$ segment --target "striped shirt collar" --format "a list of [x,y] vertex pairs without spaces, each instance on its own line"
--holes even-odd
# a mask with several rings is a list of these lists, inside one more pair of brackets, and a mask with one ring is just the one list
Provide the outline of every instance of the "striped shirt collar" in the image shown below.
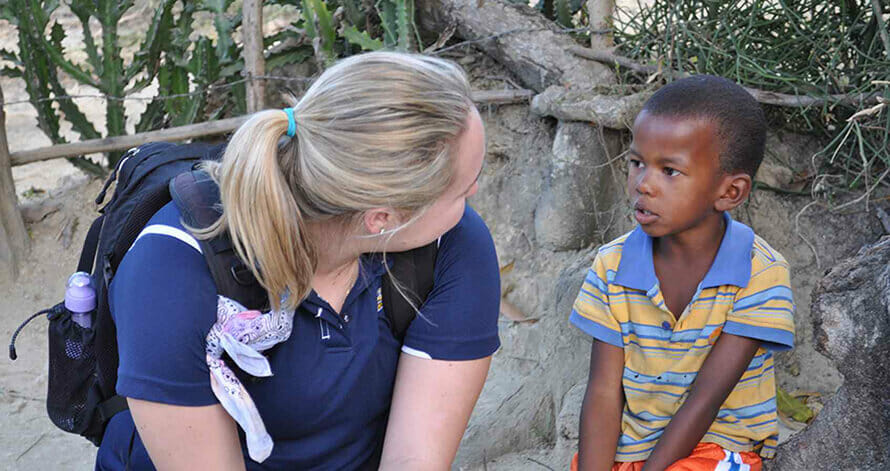
[[[701,289],[727,285],[733,285],[743,288],[747,287],[751,274],[751,255],[754,239],[754,233],[749,227],[732,219],[728,212],[723,212],[726,223],[726,230],[714,261],[700,284]],[[654,267],[652,248],[652,239],[638,226],[627,238],[624,245],[619,266],[615,278],[614,283],[635,290],[648,291],[658,283]]]

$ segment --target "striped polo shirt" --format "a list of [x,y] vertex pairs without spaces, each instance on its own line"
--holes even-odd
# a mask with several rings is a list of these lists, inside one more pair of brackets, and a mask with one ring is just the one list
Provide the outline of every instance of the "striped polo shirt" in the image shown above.
[[783,257],[745,225],[734,221],[725,213],[726,230],[716,257],[689,304],[677,320],[666,307],[653,264],[652,239],[639,228],[600,248],[574,304],[570,319],[573,324],[596,339],[625,349],[625,364],[622,382],[625,398],[620,437],[615,460],[622,462],[646,460],[667,425],[686,399],[698,372],[722,331],[763,341],[749,366],[718,412],[717,417],[701,441],[715,443],[731,451],[755,451],[767,459],[775,454],[778,435],[773,351],[789,349],[794,345],[793,304],[788,265]]

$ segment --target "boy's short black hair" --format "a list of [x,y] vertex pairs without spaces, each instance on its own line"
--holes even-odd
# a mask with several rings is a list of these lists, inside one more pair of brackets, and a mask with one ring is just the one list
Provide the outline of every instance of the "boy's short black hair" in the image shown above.
[[763,111],[757,101],[743,88],[730,80],[720,77],[708,75],[696,75],[675,81],[659,89],[643,106],[643,110],[657,116],[666,116],[700,118],[716,121],[718,128],[718,137],[722,146],[722,152],[720,156],[721,167],[724,172],[744,171],[753,178],[762,161],[764,155],[767,125]]

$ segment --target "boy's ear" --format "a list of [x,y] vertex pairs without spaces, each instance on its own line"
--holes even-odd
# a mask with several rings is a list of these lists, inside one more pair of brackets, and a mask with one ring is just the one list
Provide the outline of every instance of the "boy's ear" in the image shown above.
[[724,175],[719,196],[715,203],[715,209],[718,211],[729,211],[741,205],[747,198],[751,191],[753,183],[752,178],[746,172]]

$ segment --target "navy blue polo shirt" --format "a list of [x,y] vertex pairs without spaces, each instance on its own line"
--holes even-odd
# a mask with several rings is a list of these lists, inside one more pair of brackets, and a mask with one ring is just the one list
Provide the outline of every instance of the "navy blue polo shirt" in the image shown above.
[[[479,215],[468,206],[459,224],[442,237],[436,263],[433,291],[406,333],[403,346],[391,333],[389,321],[384,312],[380,288],[385,268],[379,255],[362,256],[360,275],[346,299],[339,315],[314,292],[297,308],[292,336],[266,353],[274,376],[257,380],[241,377],[275,443],[270,457],[261,464],[248,459],[242,433],[242,446],[248,469],[375,469],[379,462],[400,350],[417,357],[447,360],[470,360],[489,356],[499,348],[497,325],[500,295],[498,263],[490,233]],[[216,404],[205,359],[205,336],[216,319],[217,292],[210,273],[194,239],[183,229],[178,209],[170,203],[155,215],[123,260],[111,284],[108,298],[117,329],[120,362],[116,392],[123,396],[167,404],[197,406]],[[153,468],[127,410],[111,419],[97,456],[96,469],[110,470]]]

